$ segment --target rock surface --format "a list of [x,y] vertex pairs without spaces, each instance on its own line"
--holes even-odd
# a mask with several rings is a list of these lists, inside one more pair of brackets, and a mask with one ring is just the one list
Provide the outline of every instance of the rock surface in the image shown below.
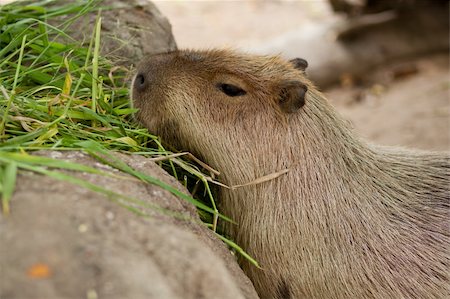
[[[176,50],[177,46],[171,30],[171,26],[168,20],[158,9],[153,3],[147,0],[112,0],[103,3],[107,6],[101,12],[102,21],[101,46],[101,52],[104,57],[114,57],[115,63],[119,63],[127,66],[134,65],[147,55]],[[92,33],[97,16],[97,11],[93,12],[82,18],[70,27],[74,37],[83,40],[89,41]]]
[[[0,261],[1,275],[0,298],[8,299],[49,298],[128,298],[132,299],[211,298],[258,298],[249,280],[243,273],[227,248],[213,233],[201,223],[193,206],[185,201],[156,186],[145,184],[98,162],[85,154],[78,152],[51,152],[38,152],[38,154],[88,165],[122,177],[111,177],[71,171],[67,173],[127,196],[139,199],[150,205],[155,205],[183,216],[177,218],[150,208],[145,209],[151,217],[138,216],[102,194],[45,176],[21,171],[18,176],[17,185],[11,204],[11,214],[7,217],[0,215]],[[121,159],[134,168],[174,186],[183,192],[188,193],[177,181],[154,163],[142,157],[121,155]]]

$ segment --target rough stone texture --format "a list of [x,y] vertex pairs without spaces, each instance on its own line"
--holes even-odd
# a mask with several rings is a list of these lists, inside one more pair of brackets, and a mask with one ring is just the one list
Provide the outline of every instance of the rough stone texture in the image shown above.
[[[128,66],[135,64],[147,55],[176,50],[177,48],[175,40],[172,34],[170,22],[161,13],[153,3],[147,0],[113,0],[102,3],[108,8],[103,9],[101,13],[102,20],[101,51],[104,56],[115,56],[114,62]],[[74,36],[80,39],[89,40],[92,33],[97,15],[96,10],[81,19],[70,27]]]
[[[184,220],[146,208],[151,217],[147,218],[139,216],[120,206],[105,196],[71,184],[29,172],[20,172],[11,205],[11,214],[7,217],[0,215],[0,299],[61,298],[127,298],[131,299],[212,298],[258,298],[248,278],[244,275],[229,251],[200,221],[193,206],[185,201],[156,186],[145,184],[133,179],[114,178],[79,172],[69,172],[73,175],[117,192],[186,216],[192,220]],[[120,158],[136,169],[172,185],[187,193],[181,185],[154,163],[142,157],[120,155]],[[122,176],[129,177],[98,162],[92,158],[79,152],[41,152],[37,154],[80,163]],[[26,272],[37,263],[49,265],[51,273],[48,278],[32,278]]]

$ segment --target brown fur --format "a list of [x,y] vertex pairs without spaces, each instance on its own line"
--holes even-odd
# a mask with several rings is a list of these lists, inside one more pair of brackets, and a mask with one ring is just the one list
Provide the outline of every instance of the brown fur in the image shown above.
[[[222,173],[221,178],[228,185],[243,184],[265,175],[289,168],[288,173],[274,180],[233,190],[221,189],[220,194],[222,212],[235,220],[240,225],[227,227],[228,231],[243,248],[260,262],[262,271],[242,259],[242,266],[262,298],[449,298],[450,239],[449,214],[450,155],[442,153],[424,152],[371,145],[357,137],[320,92],[306,79],[303,72],[281,58],[237,54],[230,51],[181,51],[151,57],[139,65],[138,73],[144,75],[146,86],[133,88],[133,102],[140,110],[137,115],[140,121],[153,132],[161,135],[165,141],[198,155]],[[308,87],[305,105],[292,114],[280,110],[280,89],[284,82],[300,81]],[[229,97],[216,88],[219,83],[235,84],[246,90],[248,94],[238,97]]]

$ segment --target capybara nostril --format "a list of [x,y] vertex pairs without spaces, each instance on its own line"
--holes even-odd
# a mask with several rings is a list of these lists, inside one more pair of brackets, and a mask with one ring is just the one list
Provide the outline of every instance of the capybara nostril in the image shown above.
[[144,75],[145,74],[140,73],[136,75],[134,83],[134,88],[139,91],[143,91],[146,87],[148,84],[147,80],[148,81]]

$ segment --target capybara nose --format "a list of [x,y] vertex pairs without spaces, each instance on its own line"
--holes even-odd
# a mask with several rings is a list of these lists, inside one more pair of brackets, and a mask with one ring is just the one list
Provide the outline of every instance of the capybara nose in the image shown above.
[[138,73],[135,78],[134,83],[134,89],[140,92],[144,91],[147,87],[149,83],[148,81],[149,81],[147,77],[144,73]]

